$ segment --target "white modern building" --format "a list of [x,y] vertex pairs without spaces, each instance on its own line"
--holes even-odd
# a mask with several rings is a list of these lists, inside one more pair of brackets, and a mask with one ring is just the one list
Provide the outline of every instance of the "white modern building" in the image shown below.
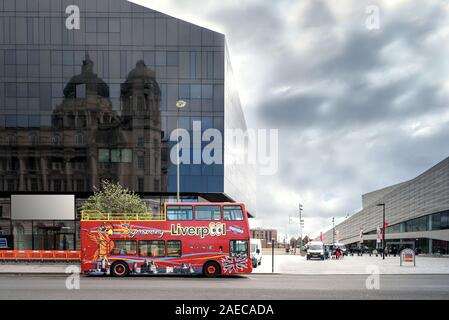
[[341,242],[352,247],[359,247],[361,242],[367,248],[381,247],[381,243],[377,242],[383,222],[383,203],[385,207],[385,213],[387,226],[385,235],[387,247],[393,252],[403,247],[415,247],[420,253],[445,254],[449,253],[449,157],[425,172],[411,180],[362,195],[363,209],[324,234],[324,241],[329,243],[337,239]]

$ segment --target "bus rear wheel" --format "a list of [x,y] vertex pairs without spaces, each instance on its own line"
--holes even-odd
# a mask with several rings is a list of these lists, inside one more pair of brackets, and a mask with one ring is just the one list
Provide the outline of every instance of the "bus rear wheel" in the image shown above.
[[124,262],[120,261],[112,264],[111,269],[111,274],[115,277],[123,277],[128,275],[129,274],[129,270],[128,265]]
[[218,263],[213,261],[208,261],[210,262],[205,263],[203,267],[203,275],[209,278],[218,276],[220,273],[220,267]]

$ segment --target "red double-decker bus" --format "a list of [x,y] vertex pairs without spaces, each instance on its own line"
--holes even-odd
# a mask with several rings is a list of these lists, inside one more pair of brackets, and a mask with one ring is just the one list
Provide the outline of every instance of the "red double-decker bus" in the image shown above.
[[247,214],[244,205],[240,203],[165,203],[163,212],[157,214],[103,213],[96,211],[83,211],[81,222],[81,266],[84,273],[92,275],[109,275],[117,276],[153,274],[203,274],[208,277],[222,275],[250,273],[252,268],[249,246],[250,234]]

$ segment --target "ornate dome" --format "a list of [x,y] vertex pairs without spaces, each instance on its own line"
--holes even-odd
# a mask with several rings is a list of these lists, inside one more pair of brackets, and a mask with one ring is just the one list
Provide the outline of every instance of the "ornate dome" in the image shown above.
[[143,60],[139,60],[136,64],[136,67],[128,73],[127,80],[132,80],[136,78],[155,78],[155,74],[154,70],[148,68]]
[[85,84],[86,86],[86,94],[95,94],[105,98],[109,98],[109,86],[100,78],[93,71],[94,62],[90,58],[88,53],[86,52],[85,60],[83,61],[82,70],[81,74],[72,77],[64,89],[64,96],[67,98],[74,98],[78,96],[76,90],[77,86]]
[[136,64],[136,67],[130,71],[126,80],[121,87],[121,93],[122,97],[126,98],[130,96],[134,92],[141,90],[146,94],[153,94],[159,97],[161,93],[160,88],[155,78],[155,71],[147,67],[143,60],[139,60]]

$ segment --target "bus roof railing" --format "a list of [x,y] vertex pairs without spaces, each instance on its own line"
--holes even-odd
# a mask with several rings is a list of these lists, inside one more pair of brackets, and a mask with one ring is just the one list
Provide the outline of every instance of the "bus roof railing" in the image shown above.
[[164,212],[153,213],[149,212],[143,213],[105,213],[98,210],[82,210],[81,213],[81,221],[112,221],[116,220],[139,221],[166,221]]

